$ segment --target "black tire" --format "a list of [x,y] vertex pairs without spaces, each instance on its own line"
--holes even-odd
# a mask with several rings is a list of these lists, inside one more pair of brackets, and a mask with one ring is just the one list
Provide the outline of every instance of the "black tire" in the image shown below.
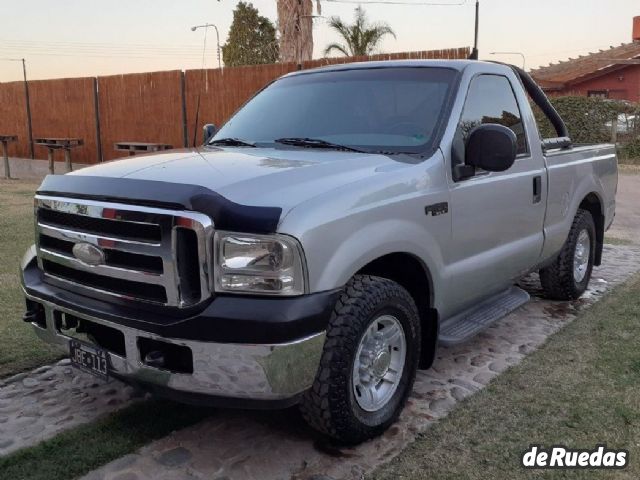
[[[300,407],[301,413],[310,426],[325,435],[345,444],[356,444],[383,433],[399,416],[412,389],[420,356],[420,321],[415,302],[405,289],[391,280],[365,275],[356,275],[346,286],[337,302],[330,320],[323,352],[318,372],[312,388],[304,394]],[[395,392],[379,410],[372,412],[363,410],[356,400],[352,384],[353,368],[357,349],[368,327],[382,315],[392,315],[398,320],[405,335],[406,343],[405,364]]]
[[[540,270],[540,280],[546,296],[554,300],[576,300],[586,291],[590,280],[595,257],[596,243],[596,235],[595,224],[591,213],[585,210],[578,210],[574,220],[566,242],[558,256],[551,265]],[[574,258],[579,236],[584,230],[588,233],[590,244],[589,258],[586,273],[581,281],[577,282],[574,276]]]

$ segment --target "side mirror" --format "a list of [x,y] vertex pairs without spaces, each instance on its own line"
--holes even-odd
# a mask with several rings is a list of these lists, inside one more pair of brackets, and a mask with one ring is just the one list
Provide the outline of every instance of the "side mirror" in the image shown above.
[[465,155],[465,165],[470,166],[477,167],[487,171],[496,172],[501,172],[507,170],[514,164],[517,154],[517,138],[514,132],[510,129],[502,125],[496,124],[485,124],[477,127],[472,130],[466,144]]
[[211,138],[215,135],[216,131],[217,130],[215,125],[213,124],[207,124],[203,126],[203,143],[206,145]]

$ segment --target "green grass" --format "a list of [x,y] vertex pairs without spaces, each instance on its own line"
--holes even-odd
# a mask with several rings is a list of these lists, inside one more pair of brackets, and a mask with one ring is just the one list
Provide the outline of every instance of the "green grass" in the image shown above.
[[186,408],[167,401],[151,401],[129,407],[96,422],[64,432],[52,439],[41,443],[36,446],[18,451],[6,457],[0,458],[0,478],[15,480],[51,480],[77,478],[105,464],[140,448],[151,441],[165,436],[177,429],[197,423],[211,414],[212,410],[192,407]]
[[632,241],[628,239],[613,237],[608,235],[605,235],[604,239],[604,243],[606,244],[624,246],[633,245],[633,241]]
[[34,240],[33,213],[33,197],[37,184],[14,181],[0,181],[0,349],[0,378],[39,366],[45,363],[53,361],[61,356],[59,351],[37,339],[30,326],[21,321],[24,311],[24,303],[18,274],[20,261],[24,253]]
[[[548,479],[552,478],[585,479],[613,478],[638,479],[640,474],[640,277],[639,275],[583,314],[520,364],[498,377],[485,389],[464,401],[448,416],[423,434],[398,457],[375,472],[372,477],[376,479]],[[606,443],[610,448],[627,449],[630,453],[630,465],[623,471],[525,471],[520,466],[521,455],[533,443],[547,447],[560,444],[573,448],[593,448],[600,443]]]

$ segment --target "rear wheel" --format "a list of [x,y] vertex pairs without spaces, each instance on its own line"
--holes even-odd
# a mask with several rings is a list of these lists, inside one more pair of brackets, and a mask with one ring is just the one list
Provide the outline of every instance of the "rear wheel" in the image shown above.
[[412,298],[406,290],[395,282],[377,277],[357,275],[349,282],[337,303],[328,328],[326,341],[318,373],[313,386],[304,396],[300,408],[304,417],[313,428],[337,440],[347,443],[358,443],[382,433],[397,419],[413,386],[420,352],[420,326],[417,308]]
[[595,248],[596,240],[595,225],[591,213],[585,210],[578,210],[565,245],[553,263],[540,271],[540,277],[541,283],[547,297],[557,300],[574,300],[580,297],[588,287],[595,258]]

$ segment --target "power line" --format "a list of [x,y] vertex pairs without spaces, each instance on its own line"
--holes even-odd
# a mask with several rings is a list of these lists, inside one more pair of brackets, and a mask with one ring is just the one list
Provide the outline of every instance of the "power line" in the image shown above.
[[154,50],[144,50],[131,48],[121,49],[97,48],[65,48],[47,45],[35,46],[30,46],[26,47],[10,45],[0,45],[0,49],[5,50],[43,51],[83,52],[96,53],[110,53],[114,52],[116,53],[120,52],[125,53],[135,52],[140,53],[168,53],[172,54],[191,53],[199,53],[201,47],[188,50],[166,50],[162,49]]
[[99,53],[128,53],[132,52],[141,53],[166,53],[171,54],[194,53],[199,53],[199,48],[177,50],[165,49],[149,49],[127,48],[106,48],[84,47],[61,47],[49,45],[30,46],[12,45],[14,44],[4,45],[0,45],[0,49],[4,50],[27,51],[50,51]]
[[182,54],[160,55],[128,54],[124,53],[120,54],[96,53],[79,53],[41,52],[32,52],[24,52],[25,57],[37,56],[52,57],[75,57],[98,58],[122,58],[145,59],[180,59],[199,60],[200,56],[199,54]]
[[174,50],[161,48],[149,49],[127,48],[121,47],[115,48],[111,48],[87,46],[83,47],[77,46],[58,46],[47,44],[35,44],[27,46],[0,43],[0,55],[16,57],[15,56],[35,55],[42,56],[68,56],[107,57],[150,58],[192,58],[199,57],[199,53],[200,47],[189,49]]
[[186,61],[192,61],[199,62],[199,56],[165,56],[161,57],[155,56],[129,55],[101,55],[91,54],[81,55],[77,54],[37,53],[32,53],[25,56],[26,58],[37,57],[58,57],[81,58],[103,58],[126,59],[147,59],[160,60],[164,59],[169,60],[177,60],[182,59]]
[[127,48],[129,47],[118,48],[88,47],[64,47],[46,44],[25,46],[12,44],[0,44],[0,49],[7,50],[9,49],[14,50],[37,51],[48,50],[78,52],[96,52],[101,53],[122,52],[127,53],[131,52],[148,53],[168,53],[172,54],[191,53],[195,53],[199,52],[200,48],[182,49],[165,49],[161,48],[153,49]]
[[[201,57],[201,46],[191,44],[173,45],[143,44],[128,44],[77,42],[53,41],[41,42],[30,40],[12,40],[0,39],[0,54],[4,53],[9,55],[59,57],[125,58],[139,59],[178,58],[193,60]],[[370,4],[413,6],[462,6],[468,3],[468,0],[457,0],[453,3],[399,0],[323,0],[330,3],[355,4],[365,5]]]
[[[193,48],[200,49],[200,44],[178,44],[162,45],[155,43],[151,44],[147,43],[146,44],[140,43],[113,43],[91,42],[74,42],[49,40],[45,43],[52,45],[61,46],[85,46],[108,47],[120,47],[163,48]],[[43,43],[36,40],[25,40],[21,39],[13,40],[9,40],[5,38],[1,38],[0,43],[31,44],[39,45]]]
[[78,42],[58,42],[52,41],[44,42],[0,39],[0,53],[13,56],[19,55],[58,56],[112,57],[133,58],[187,58],[199,56],[200,45],[174,45],[142,44],[113,44]]

